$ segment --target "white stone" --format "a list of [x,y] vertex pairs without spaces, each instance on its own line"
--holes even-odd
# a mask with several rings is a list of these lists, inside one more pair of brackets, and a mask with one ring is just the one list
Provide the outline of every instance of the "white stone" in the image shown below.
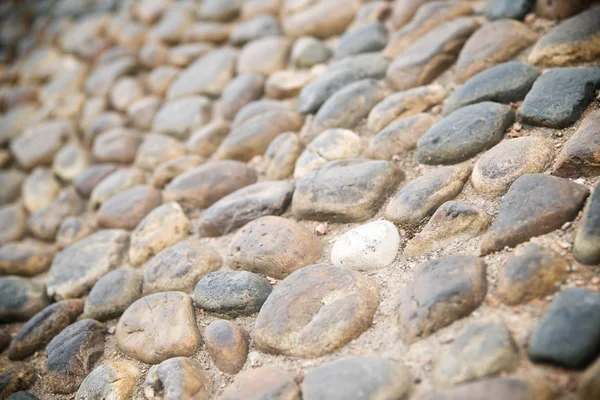
[[384,267],[390,265],[395,259],[399,249],[400,241],[400,236],[395,225],[387,221],[376,221],[358,227],[340,236],[333,246],[331,256],[331,261],[333,264],[356,270],[370,270]]

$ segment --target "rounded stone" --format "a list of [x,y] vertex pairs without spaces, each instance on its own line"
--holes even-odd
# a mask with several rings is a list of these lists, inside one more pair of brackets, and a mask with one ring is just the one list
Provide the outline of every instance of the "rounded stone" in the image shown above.
[[119,193],[103,202],[97,213],[97,221],[99,226],[109,229],[122,229],[131,230],[135,228],[145,216],[162,203],[162,196],[160,191],[150,186],[144,185],[138,185]]
[[55,244],[60,249],[67,247],[75,242],[84,238],[95,232],[96,228],[95,224],[89,218],[78,216],[69,216],[64,218],[60,225],[56,234],[56,239]]
[[286,67],[288,60],[291,45],[289,39],[285,37],[270,36],[258,39],[247,44],[242,50],[238,58],[236,67],[238,74],[251,72],[269,75]]
[[219,399],[224,400],[255,399],[301,400],[300,388],[296,383],[293,375],[281,369],[270,366],[263,366],[258,368],[247,370],[237,376],[234,381],[223,393]]
[[56,198],[48,205],[40,209],[36,212],[30,215],[27,220],[27,229],[36,237],[45,240],[54,240],[59,227],[63,219],[69,216],[80,214],[85,209],[85,202],[76,192],[72,187],[68,187],[61,190]]
[[230,321],[222,320],[216,320],[206,327],[204,334],[205,345],[210,356],[213,362],[219,370],[225,373],[233,375],[239,372],[245,364],[248,352],[249,345],[247,335],[242,328]]
[[332,51],[322,42],[314,37],[306,36],[297,39],[294,43],[291,54],[291,60],[294,65],[299,68],[310,68],[317,64],[326,62],[332,56]]
[[246,105],[260,98],[264,92],[264,86],[266,78],[263,74],[254,72],[242,73],[235,77],[224,89],[221,98],[221,112],[224,119],[229,121],[233,120],[241,109]]
[[287,178],[293,173],[297,159],[301,154],[303,147],[298,135],[292,132],[287,132],[279,135],[273,140],[265,152],[263,164],[261,165],[260,172],[266,179],[273,180],[279,180]]
[[184,140],[188,138],[191,132],[210,121],[211,103],[209,99],[203,96],[189,96],[165,102],[156,113],[152,122],[152,131],[161,134],[169,135],[180,140]]
[[25,180],[22,187],[22,194],[23,204],[29,213],[34,213],[39,210],[48,205],[55,199],[59,192],[61,187],[60,184],[53,174],[52,170],[43,167],[39,167],[34,169],[30,175]]
[[110,103],[117,111],[125,111],[129,105],[143,96],[144,92],[143,88],[138,79],[131,77],[122,77],[116,81],[111,90],[109,96]]
[[111,164],[95,164],[78,174],[73,183],[73,184],[79,195],[85,198],[89,198],[94,188],[106,177],[116,171],[117,167]]
[[598,217],[598,211],[600,208],[600,185],[596,185],[590,197],[584,210],[582,219],[576,233],[573,248],[573,256],[580,262],[590,265],[600,264],[600,221]]
[[0,247],[0,275],[9,275],[32,276],[40,273],[47,269],[55,253],[55,248],[43,242],[37,241],[33,239],[26,239],[21,242],[12,242],[5,244]]
[[153,170],[163,163],[181,156],[185,154],[185,145],[175,138],[163,134],[155,133],[151,133],[146,135],[137,152],[134,164],[139,168],[150,171]]
[[132,187],[145,184],[146,178],[144,174],[140,169],[134,168],[126,168],[124,169],[119,169],[115,171],[99,181],[92,190],[89,201],[89,208],[96,211],[103,202],[121,192]]
[[204,163],[205,159],[199,156],[193,155],[185,155],[165,162],[159,165],[154,171],[152,178],[152,185],[157,188],[162,188],[177,176],[187,171]]
[[143,385],[144,393],[147,399],[181,399],[210,400],[213,389],[213,383],[201,364],[197,361],[193,359],[185,357],[176,357],[163,361],[158,365],[152,366],[149,370],[145,381]]
[[121,127],[117,127],[106,131],[102,133],[95,138],[92,151],[95,159],[101,162],[129,164],[133,162],[136,156],[136,153],[143,139],[140,132],[130,129]]
[[0,321],[7,322],[28,320],[48,305],[49,301],[45,291],[44,285],[25,278],[10,276],[6,277],[0,277]]
[[348,31],[341,36],[334,50],[334,57],[339,59],[348,56],[362,53],[375,52],[382,50],[388,44],[388,34],[385,25],[378,21],[368,23]]
[[126,399],[131,398],[137,382],[142,373],[136,365],[128,361],[113,360],[105,362],[93,370],[84,380],[78,390],[76,396],[76,400],[109,399]]
[[81,173],[87,169],[90,164],[90,158],[88,152],[81,146],[75,142],[71,142],[62,147],[60,151],[55,156],[53,164],[53,170],[56,175],[64,181],[71,182]]
[[189,153],[195,154],[201,157],[210,157],[216,150],[225,137],[230,133],[230,123],[222,120],[218,120],[218,119],[192,133],[186,144],[186,147]]
[[0,230],[0,244],[18,240],[23,236],[26,231],[27,225],[27,214],[21,205],[16,203],[8,204],[9,205],[0,206],[0,226],[2,226],[2,230]]
[[[0,386],[0,396],[4,398],[13,398],[17,397],[18,400],[23,397],[18,395],[19,391],[29,388],[36,380],[37,376],[37,372],[30,364],[24,363],[11,363],[11,364],[4,366],[0,369],[0,382],[2,383]],[[26,396],[24,400],[30,400],[32,399]]]
[[86,317],[98,320],[103,321],[118,317],[135,301],[139,299],[142,295],[142,274],[138,271],[132,269],[120,268],[109,272],[98,280],[91,290],[86,300],[83,312]]
[[23,184],[27,177],[27,175],[20,171],[15,169],[9,170],[0,170],[0,186],[2,187],[2,191],[0,195],[0,205],[10,203],[17,200],[20,196]]
[[278,19],[271,15],[261,15],[247,20],[236,26],[231,32],[229,38],[230,43],[237,46],[242,46],[249,42],[265,37],[272,36],[281,36],[281,30]]

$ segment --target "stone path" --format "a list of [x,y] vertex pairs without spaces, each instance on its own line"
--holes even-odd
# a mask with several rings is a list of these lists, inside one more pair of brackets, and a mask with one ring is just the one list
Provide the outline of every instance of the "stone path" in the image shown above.
[[0,3],[0,399],[21,400],[123,399],[428,400],[595,400],[600,398],[600,1],[592,0],[11,0]]

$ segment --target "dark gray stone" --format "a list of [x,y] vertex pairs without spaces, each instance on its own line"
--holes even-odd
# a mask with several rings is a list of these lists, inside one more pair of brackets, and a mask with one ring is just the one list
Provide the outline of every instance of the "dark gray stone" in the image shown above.
[[0,322],[22,321],[27,320],[46,307],[49,303],[45,290],[44,285],[25,278],[10,276],[0,278]]
[[230,33],[229,40],[233,45],[240,46],[257,39],[270,36],[280,36],[282,33],[278,19],[271,15],[260,15],[240,24]]
[[216,314],[223,315],[234,318],[240,316],[250,315],[259,311],[265,301],[272,291],[272,287],[268,280],[256,274],[245,271],[218,271],[206,274],[197,284],[194,293],[194,302],[197,307]]
[[482,102],[459,109],[443,119],[428,130],[418,141],[416,155],[419,163],[432,165],[441,164],[453,164],[468,160],[479,153],[492,147],[501,141],[504,136],[506,129],[515,121],[515,113],[509,106],[491,102]]
[[583,369],[596,359],[600,351],[600,294],[581,288],[569,288],[561,292],[552,303],[532,333],[528,348],[529,357],[535,362],[546,362],[572,369]]
[[21,392],[14,393],[6,398],[8,399],[6,400],[37,400],[39,399],[35,396],[29,393],[21,391]]
[[557,68],[551,69],[538,78],[525,98],[521,108],[521,117],[525,123],[553,128],[563,128],[573,124],[587,107],[594,99],[595,90],[600,87],[600,68],[596,67],[579,68],[573,67],[569,68]]
[[585,264],[592,265],[600,264],[600,184],[597,184],[588,201],[574,241],[573,254],[577,260]]
[[484,15],[490,20],[504,19],[507,18],[521,20],[532,10],[536,0],[490,0],[487,7],[483,11]]
[[378,21],[366,24],[346,32],[345,34],[341,36],[334,51],[334,57],[338,59],[357,54],[371,52],[376,52],[381,50],[387,45],[388,39],[388,34],[385,25]]
[[120,316],[133,302],[141,297],[142,293],[142,274],[135,270],[131,269],[122,268],[111,271],[98,280],[90,292],[85,304],[84,313],[86,317],[102,321],[114,318]]

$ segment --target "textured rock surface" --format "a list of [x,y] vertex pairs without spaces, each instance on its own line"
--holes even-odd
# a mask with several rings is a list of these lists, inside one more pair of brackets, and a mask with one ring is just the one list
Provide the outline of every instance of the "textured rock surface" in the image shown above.
[[144,393],[147,399],[158,398],[173,399],[182,398],[209,399],[213,389],[213,385],[211,380],[205,372],[203,367],[198,361],[184,357],[175,357],[164,361],[158,365],[151,367],[144,383]]
[[6,277],[0,277],[0,321],[6,322],[27,320],[32,317],[47,306],[49,302],[43,285],[25,278],[10,276]]
[[585,264],[592,265],[600,264],[600,221],[598,213],[600,209],[600,186],[596,185],[590,197],[584,210],[583,216],[576,235],[573,248],[573,254],[577,260]]
[[235,374],[241,370],[247,358],[249,344],[246,334],[239,326],[232,322],[223,320],[217,320],[208,325],[204,333],[205,344],[208,352],[218,369],[223,372],[230,374]]
[[120,316],[127,308],[132,303],[142,296],[142,275],[138,272],[130,269],[120,268],[108,273],[98,280],[90,292],[85,302],[84,313],[87,317],[101,321],[111,319]]
[[566,142],[557,158],[553,167],[553,175],[569,178],[576,178],[580,176],[597,176],[600,172],[600,149],[598,143],[600,143],[600,111],[593,111],[584,119],[579,128],[571,138]]
[[141,374],[138,368],[133,363],[126,361],[111,361],[100,365],[89,374],[82,383],[77,392],[76,399],[81,400],[101,398],[108,398],[123,399],[131,397],[132,393]]

